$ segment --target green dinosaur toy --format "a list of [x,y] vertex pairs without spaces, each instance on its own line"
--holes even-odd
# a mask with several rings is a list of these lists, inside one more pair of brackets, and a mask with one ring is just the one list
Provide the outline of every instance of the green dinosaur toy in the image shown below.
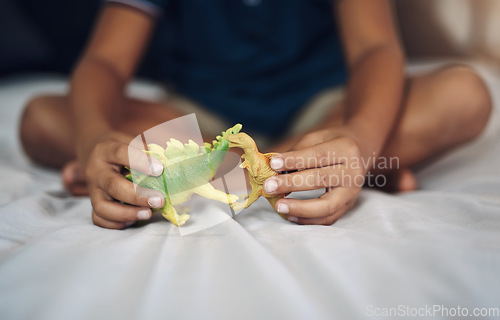
[[229,148],[229,142],[226,137],[240,132],[242,125],[238,124],[222,133],[211,143],[206,143],[201,147],[190,139],[186,145],[172,138],[168,141],[165,149],[157,144],[149,144],[146,153],[161,161],[164,167],[163,173],[159,177],[148,176],[134,169],[125,177],[141,187],[155,190],[161,192],[165,197],[165,205],[159,209],[153,209],[153,213],[159,212],[169,221],[178,226],[182,225],[189,219],[189,215],[185,213],[178,214],[174,206],[188,201],[194,193],[206,198],[216,200],[232,206],[240,197],[215,189],[209,182],[215,175]]

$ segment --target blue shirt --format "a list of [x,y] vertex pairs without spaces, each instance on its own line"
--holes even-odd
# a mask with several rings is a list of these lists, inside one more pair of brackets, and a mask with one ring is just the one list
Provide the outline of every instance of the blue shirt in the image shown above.
[[176,91],[191,98],[232,123],[242,123],[247,131],[255,131],[272,135],[279,135],[285,131],[288,123],[296,113],[312,96],[327,88],[343,84],[347,78],[339,39],[333,17],[332,0],[108,0],[129,4],[160,18],[146,63],[153,64],[158,77],[172,85]]

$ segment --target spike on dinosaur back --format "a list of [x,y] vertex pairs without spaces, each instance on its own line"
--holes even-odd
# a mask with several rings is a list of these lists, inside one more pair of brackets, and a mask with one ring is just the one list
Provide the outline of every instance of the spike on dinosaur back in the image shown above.
[[183,152],[186,157],[193,157],[201,153],[199,153],[200,146],[193,141],[194,140],[190,140],[187,142],[189,143],[184,145],[184,150]]
[[183,153],[184,146],[180,141],[173,138],[172,138],[167,142],[167,146],[164,151],[165,156],[169,159],[179,158],[182,157]]
[[143,150],[143,152],[147,153],[147,154],[152,156],[161,161],[162,163],[166,163],[168,160],[164,153],[164,149],[160,146],[156,144],[148,144],[148,150]]

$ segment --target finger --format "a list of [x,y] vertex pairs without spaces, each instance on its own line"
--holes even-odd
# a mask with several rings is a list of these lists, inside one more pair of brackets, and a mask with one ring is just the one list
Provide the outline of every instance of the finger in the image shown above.
[[296,170],[302,170],[312,168],[317,168],[335,164],[334,156],[336,152],[329,152],[322,148],[313,147],[284,153],[274,156],[270,161],[270,165],[272,169],[278,172]]
[[352,205],[355,201],[359,193],[359,189],[339,187],[332,189],[321,196],[319,198],[302,200],[289,198],[284,198],[277,201],[275,208],[278,212],[285,215],[290,218],[323,219],[336,215],[344,210],[344,207]]
[[273,170],[278,171],[302,170],[312,168],[317,168],[339,163],[340,163],[335,155],[336,147],[334,141],[328,141],[330,142],[324,143],[320,146],[313,146],[298,150],[279,154],[273,157],[270,162],[270,165]]
[[338,138],[316,145],[310,146],[306,148],[288,152],[277,155],[272,158],[270,163],[272,170],[279,171],[302,170],[312,168],[318,168],[338,164],[344,164],[351,161],[358,161],[359,152],[359,148],[354,141],[345,137]]
[[79,183],[67,187],[67,188],[72,195],[75,196],[88,196],[89,192],[88,193],[88,188],[86,183]]
[[318,218],[297,218],[292,216],[286,217],[288,218],[290,222],[292,222],[296,223],[300,225],[320,225],[329,226],[331,225],[344,215],[350,208],[351,207],[345,206],[341,209],[335,214],[331,216]]
[[127,166],[132,169],[137,170],[147,175],[158,176],[163,172],[163,164],[156,158],[130,145],[115,141],[106,143],[103,147],[103,160],[110,163]]
[[264,189],[267,194],[282,194],[297,191],[302,191],[313,190],[323,188],[342,186],[348,187],[353,186],[357,186],[362,187],[364,182],[364,175],[341,165],[336,165],[327,167],[300,171],[274,176],[267,179],[264,183]]
[[158,191],[142,188],[139,187],[116,172],[111,170],[98,177],[98,186],[114,199],[124,202],[131,205],[155,208],[161,208],[164,204],[164,196]]
[[123,222],[119,222],[107,220],[99,216],[93,211],[92,212],[92,220],[95,225],[105,228],[112,229],[116,229],[120,230],[129,227],[135,223],[135,221]]
[[91,192],[91,202],[95,214],[104,219],[116,222],[127,222],[141,220],[147,220],[151,218],[152,213],[150,208],[144,207],[139,207],[120,203],[112,200],[103,190],[97,189],[93,189]]
[[319,132],[315,132],[314,134],[307,134],[300,139],[290,150],[290,151],[294,151],[307,148],[310,147],[323,143],[326,139],[330,140],[326,137],[328,136],[326,131],[324,131],[320,133],[324,133],[318,135]]

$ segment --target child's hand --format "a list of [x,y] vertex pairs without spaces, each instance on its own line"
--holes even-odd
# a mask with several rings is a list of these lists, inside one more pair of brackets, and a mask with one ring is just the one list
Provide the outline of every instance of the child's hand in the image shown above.
[[93,210],[92,217],[94,224],[105,228],[118,229],[126,228],[138,220],[150,219],[152,212],[150,208],[161,208],[164,204],[164,198],[161,193],[151,190],[147,196],[137,194],[133,183],[127,180],[120,172],[122,166],[130,167],[132,162],[133,168],[149,175],[157,176],[161,174],[164,168],[161,162],[152,157],[148,160],[147,155],[138,149],[129,147],[130,137],[122,133],[112,132],[100,138],[99,142],[95,143],[86,162],[86,176]]
[[282,194],[297,191],[313,190],[326,187],[326,193],[317,199],[301,200],[284,198],[276,203],[276,210],[287,216],[288,220],[301,224],[315,224],[330,225],[354,205],[363,185],[367,165],[364,165],[362,148],[356,137],[348,128],[340,127],[332,129],[321,130],[305,135],[291,151],[277,155],[271,159],[271,167],[276,171],[290,171],[299,170],[296,172],[283,174],[267,179],[264,186],[267,193],[272,194]]

